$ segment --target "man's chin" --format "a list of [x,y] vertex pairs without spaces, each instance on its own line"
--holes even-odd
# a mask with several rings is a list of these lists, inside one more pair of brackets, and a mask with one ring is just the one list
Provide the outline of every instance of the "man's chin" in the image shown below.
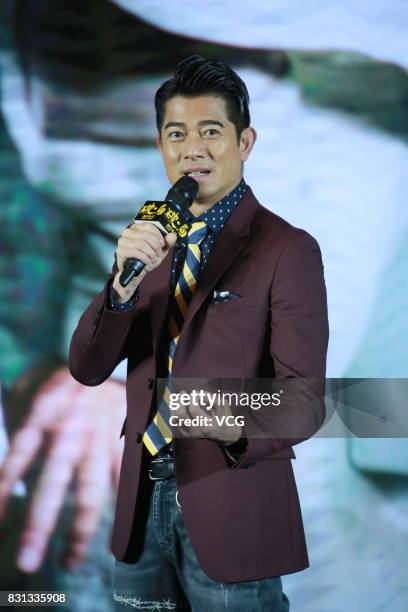
[[217,202],[217,193],[212,189],[208,186],[204,185],[200,185],[196,197],[196,202],[204,204],[213,203]]

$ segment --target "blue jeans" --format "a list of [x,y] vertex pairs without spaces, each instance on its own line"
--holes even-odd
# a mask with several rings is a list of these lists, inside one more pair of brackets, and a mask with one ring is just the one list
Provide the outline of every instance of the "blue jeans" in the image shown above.
[[164,480],[156,481],[151,495],[144,542],[142,552],[136,563],[127,563],[115,560],[113,581],[114,587],[114,609],[122,612],[127,609],[160,611],[165,610],[177,610],[197,612],[287,612],[289,608],[289,600],[282,590],[281,577],[234,583],[226,583],[213,580],[204,573],[199,564],[192,548],[176,498],[176,490],[175,477]]

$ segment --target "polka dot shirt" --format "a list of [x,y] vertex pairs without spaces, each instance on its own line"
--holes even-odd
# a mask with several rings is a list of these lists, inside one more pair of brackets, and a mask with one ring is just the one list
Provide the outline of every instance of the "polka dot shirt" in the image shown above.
[[[209,259],[210,253],[218,235],[221,231],[232,213],[238,205],[247,189],[247,185],[242,177],[239,184],[230,193],[225,196],[204,213],[198,217],[194,217],[189,211],[187,216],[189,221],[203,221],[209,226],[209,232],[207,236],[201,244],[201,250],[202,254],[200,271],[202,271]],[[184,262],[187,246],[187,242],[182,242],[179,247],[175,249],[172,267],[171,284],[171,290],[174,291],[179,276]]]

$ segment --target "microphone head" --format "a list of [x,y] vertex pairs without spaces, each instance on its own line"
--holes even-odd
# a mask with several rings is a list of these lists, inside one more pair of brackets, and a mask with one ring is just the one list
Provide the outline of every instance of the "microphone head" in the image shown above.
[[182,176],[171,188],[166,196],[165,200],[172,203],[178,208],[182,210],[188,209],[192,204],[195,198],[199,188],[198,182],[189,176]]

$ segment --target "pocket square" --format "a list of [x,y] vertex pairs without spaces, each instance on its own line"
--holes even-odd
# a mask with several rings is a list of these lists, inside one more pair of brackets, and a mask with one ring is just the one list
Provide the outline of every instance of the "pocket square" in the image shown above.
[[212,301],[215,302],[223,302],[232,300],[240,298],[241,296],[240,294],[229,291],[214,291],[213,293],[213,297]]

